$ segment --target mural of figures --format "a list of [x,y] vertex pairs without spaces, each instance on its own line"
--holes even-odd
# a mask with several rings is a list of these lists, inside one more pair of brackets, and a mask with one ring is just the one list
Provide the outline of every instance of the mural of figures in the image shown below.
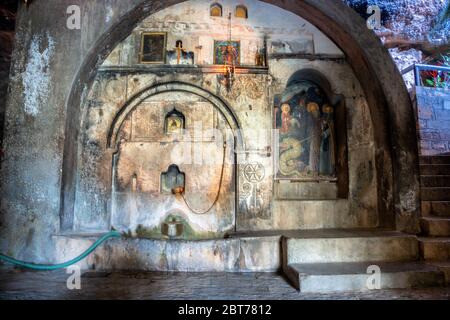
[[277,130],[278,144],[276,178],[281,179],[293,179],[304,180],[335,178],[335,142],[334,109],[321,89],[313,83],[308,81],[301,81],[287,87],[283,93],[275,97],[274,114],[274,126]]
[[221,65],[240,65],[240,41],[214,41],[214,64]]

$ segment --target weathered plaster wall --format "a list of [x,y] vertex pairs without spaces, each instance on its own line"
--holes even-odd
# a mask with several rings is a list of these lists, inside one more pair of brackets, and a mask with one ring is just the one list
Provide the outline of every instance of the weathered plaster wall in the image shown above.
[[[93,46],[98,37],[139,1],[127,1],[117,0],[108,2],[113,11],[112,19],[106,20],[107,7],[96,2],[80,0],[74,1],[59,0],[34,3],[27,8],[21,4],[18,11],[16,34],[10,80],[10,89],[5,118],[5,131],[3,144],[4,154],[2,161],[0,185],[1,193],[0,216],[1,222],[0,237],[0,251],[21,259],[45,262],[51,261],[55,255],[50,236],[59,232],[61,187],[61,170],[64,141],[65,115],[66,100],[71,88],[73,79],[89,49]],[[82,16],[81,30],[70,30],[66,28],[67,6],[77,3],[81,8]],[[41,88],[38,84],[42,81],[45,86]],[[37,74],[30,74],[34,68]]]

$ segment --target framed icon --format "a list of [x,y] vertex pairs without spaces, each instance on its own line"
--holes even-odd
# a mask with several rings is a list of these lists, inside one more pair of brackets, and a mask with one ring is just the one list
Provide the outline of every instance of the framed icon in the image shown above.
[[214,41],[214,64],[219,65],[240,65],[240,41]]
[[140,63],[151,64],[165,64],[166,60],[167,33],[163,32],[146,32],[142,33],[141,40]]

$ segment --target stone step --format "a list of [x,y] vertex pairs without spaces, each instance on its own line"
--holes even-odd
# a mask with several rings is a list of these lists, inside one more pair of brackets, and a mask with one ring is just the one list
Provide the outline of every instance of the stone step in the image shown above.
[[[285,230],[292,229],[296,230],[327,229],[360,228],[376,228],[378,224],[378,215],[376,210],[360,210],[356,216],[351,212],[349,199],[341,199],[337,201],[329,201],[325,200],[315,201],[283,200],[273,200],[272,225],[273,229],[278,230]],[[250,220],[247,219],[242,225],[248,224]]]
[[438,262],[430,263],[433,265],[437,267],[444,273],[447,285],[449,285],[450,283],[450,261],[446,261],[442,262]]
[[426,175],[420,177],[420,183],[421,187],[450,187],[450,176],[448,175]]
[[450,260],[450,238],[435,238],[430,237],[426,238],[419,238],[420,250],[421,255],[423,259],[430,261],[443,261]]
[[[404,289],[428,287],[439,287],[445,285],[445,275],[438,267],[427,264],[423,262],[404,262],[400,263],[370,262],[360,262],[358,263],[330,263],[308,264],[294,264],[287,266],[285,273],[294,286],[303,293],[317,293],[355,291],[367,291],[377,289]],[[375,279],[378,271],[380,274],[379,280]]]
[[418,260],[419,254],[419,248],[417,238],[414,236],[392,231],[346,231],[331,230],[327,231],[322,231],[317,234],[310,232],[304,232],[302,236],[290,237],[282,237],[283,265],[310,263],[328,263],[351,262],[376,261],[393,262]]
[[450,201],[423,201],[421,202],[422,210],[422,215],[426,217],[427,216],[448,217],[450,217]]
[[421,228],[424,235],[435,237],[450,237],[450,218],[434,217],[423,217],[421,220]]
[[433,164],[431,165],[428,164],[424,165],[420,165],[420,174],[423,175],[450,175],[450,164]]
[[450,164],[450,156],[448,155],[444,155],[442,156],[424,156],[420,157],[420,164]]
[[450,188],[430,188],[425,187],[421,188],[421,200],[424,201],[449,201],[450,199]]

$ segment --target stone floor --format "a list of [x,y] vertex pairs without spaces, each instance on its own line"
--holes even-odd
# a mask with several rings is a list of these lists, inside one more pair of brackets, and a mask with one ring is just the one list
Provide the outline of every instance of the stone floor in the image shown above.
[[71,276],[62,271],[48,272],[31,272],[7,268],[0,271],[0,299],[144,299],[169,299],[190,300],[195,299],[206,300],[210,299],[235,300],[293,300],[316,299],[348,299],[355,300],[378,299],[421,299],[431,299],[450,300],[450,288],[413,289],[409,290],[387,290],[358,293],[340,293],[316,295],[312,294],[300,294],[286,282],[282,275],[267,273],[236,274],[232,273],[164,273],[123,272],[108,273],[92,272],[83,273],[81,280],[81,290],[68,290],[66,284],[67,278]]

